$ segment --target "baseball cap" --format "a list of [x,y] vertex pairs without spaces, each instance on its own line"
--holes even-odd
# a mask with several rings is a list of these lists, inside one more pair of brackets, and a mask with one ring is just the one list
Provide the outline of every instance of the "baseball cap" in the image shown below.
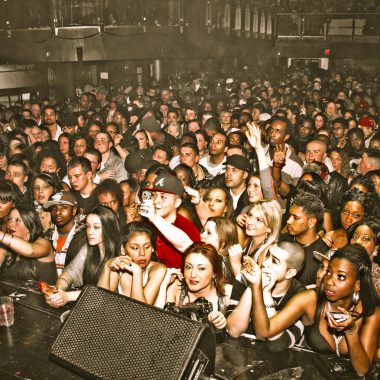
[[239,155],[235,154],[228,157],[227,157],[226,161],[224,165],[230,165],[238,169],[248,172],[250,172],[252,167],[250,162],[246,157]]
[[330,260],[335,253],[337,249],[336,248],[332,248],[325,253],[324,254],[317,251],[313,251],[313,254],[315,258],[319,261],[327,260],[330,261]]
[[146,190],[158,192],[168,193],[171,194],[175,194],[181,197],[183,197],[182,196],[184,192],[184,187],[181,181],[176,177],[172,175],[163,174],[163,175],[158,176],[155,181],[154,184],[153,188],[150,189],[146,188]]
[[147,169],[151,160],[152,156],[151,152],[147,150],[138,150],[140,151],[130,153],[125,159],[124,164],[124,166],[127,172],[131,173],[135,173],[142,169]]
[[56,193],[51,196],[48,201],[43,204],[43,208],[46,209],[50,208],[51,206],[60,204],[65,205],[75,206],[77,205],[77,201],[74,195],[69,191],[63,191]]
[[375,123],[374,120],[367,116],[363,117],[359,120],[359,125],[362,126],[371,127],[375,127]]
[[367,109],[369,107],[369,103],[367,101],[363,100],[362,100],[357,103],[357,107],[363,108]]
[[268,113],[261,113],[259,116],[259,120],[260,122],[264,122],[270,119],[271,119],[271,115]]

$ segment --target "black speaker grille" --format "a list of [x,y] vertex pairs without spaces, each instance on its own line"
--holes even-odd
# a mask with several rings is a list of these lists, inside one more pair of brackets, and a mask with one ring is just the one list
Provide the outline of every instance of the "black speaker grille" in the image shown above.
[[199,323],[172,315],[163,311],[132,300],[128,298],[93,287],[87,287],[53,345],[51,352],[54,358],[58,358],[66,364],[75,363],[74,367],[88,376],[104,379],[134,379],[138,380],[157,379],[169,380],[179,378],[184,366],[191,356],[190,351],[198,338],[200,331],[205,328]]

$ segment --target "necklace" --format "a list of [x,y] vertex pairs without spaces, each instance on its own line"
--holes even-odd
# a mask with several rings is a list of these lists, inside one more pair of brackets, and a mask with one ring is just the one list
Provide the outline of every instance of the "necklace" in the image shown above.
[[[335,351],[338,357],[340,357],[339,346],[340,343],[343,338],[344,334],[345,333],[341,333],[340,335],[333,334],[335,333],[333,331],[332,334],[335,344]],[[332,310],[330,302],[328,300],[327,305],[328,311],[331,312]],[[354,310],[355,305],[352,305],[349,310],[350,312]]]

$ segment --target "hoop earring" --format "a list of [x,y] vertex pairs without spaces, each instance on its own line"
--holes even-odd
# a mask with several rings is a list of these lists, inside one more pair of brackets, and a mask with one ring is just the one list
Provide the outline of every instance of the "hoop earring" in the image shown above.
[[359,292],[355,291],[353,294],[352,299],[352,301],[354,305],[358,304],[358,303],[360,299],[360,297]]

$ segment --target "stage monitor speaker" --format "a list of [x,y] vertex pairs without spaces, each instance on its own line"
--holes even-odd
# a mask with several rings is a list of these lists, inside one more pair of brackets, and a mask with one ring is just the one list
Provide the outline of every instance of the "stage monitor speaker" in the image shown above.
[[157,308],[109,291],[90,285],[85,287],[52,346],[50,354],[50,358],[86,378],[95,379],[167,380],[182,379],[196,380],[203,376],[211,376],[215,371],[215,336],[211,328],[201,323]]

